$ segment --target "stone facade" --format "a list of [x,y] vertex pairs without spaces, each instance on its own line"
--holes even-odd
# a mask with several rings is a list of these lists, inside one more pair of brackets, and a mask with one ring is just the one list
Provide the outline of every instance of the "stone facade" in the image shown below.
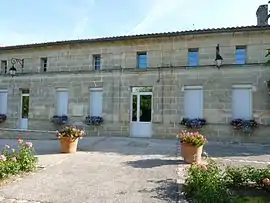
[[[270,42],[270,29],[269,30],[225,32],[220,33],[155,37],[143,39],[132,39],[83,43],[72,43],[65,45],[46,45],[38,47],[16,48],[8,50],[0,50],[0,60],[10,60],[14,58],[24,59],[24,69],[22,74],[20,68],[15,78],[4,74],[0,75],[0,89],[8,90],[8,119],[0,125],[0,137],[28,137],[40,139],[54,138],[53,133],[57,128],[49,120],[56,112],[56,88],[66,88],[69,93],[68,114],[70,122],[83,125],[84,118],[89,114],[89,89],[93,87],[103,87],[103,111],[104,125],[96,127],[85,126],[89,136],[130,136],[130,121],[131,87],[138,86],[153,86],[153,110],[152,115],[153,137],[163,138],[174,137],[182,128],[179,123],[183,117],[184,104],[183,99],[184,94],[183,87],[187,85],[203,85],[204,111],[204,116],[209,123],[203,130],[205,134],[210,140],[221,141],[238,141],[247,142],[270,143],[269,129],[270,119],[270,98],[265,82],[270,77],[270,70],[263,64],[266,62],[265,55]],[[263,124],[251,135],[246,135],[233,131],[229,123],[232,118],[232,85],[247,84],[252,85],[253,99],[253,117]],[[30,89],[29,122],[27,131],[18,131],[21,105],[21,89]],[[187,67],[187,54],[189,48],[199,48],[199,66],[191,69]],[[247,63],[243,65],[235,65],[235,47],[239,45],[247,47]],[[143,70],[137,68],[137,52],[147,52],[149,69]],[[220,71],[214,65],[216,44],[220,44],[220,53],[224,60]],[[101,54],[102,70],[98,71],[93,70],[93,54]],[[41,57],[47,57],[48,61],[47,72],[43,72],[40,62]],[[83,109],[82,115],[77,115],[78,108]]]

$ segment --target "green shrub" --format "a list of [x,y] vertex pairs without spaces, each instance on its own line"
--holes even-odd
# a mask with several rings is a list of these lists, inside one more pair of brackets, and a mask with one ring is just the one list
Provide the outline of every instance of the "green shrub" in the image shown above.
[[226,183],[224,179],[224,175],[222,171],[214,161],[210,161],[207,166],[203,165],[194,164],[189,168],[188,173],[188,177],[185,182],[183,189],[184,194],[188,197],[192,198],[193,202],[206,203],[217,203],[217,199],[219,203],[226,203],[230,201],[230,196],[229,191],[226,186]]
[[218,202],[220,203],[241,202],[237,193],[238,189],[239,189],[251,186],[256,189],[264,189],[269,190],[270,186],[270,165],[266,168],[257,168],[249,166],[239,167],[231,167],[224,168],[220,167],[211,159],[207,165],[199,164],[192,164],[188,171],[188,176],[183,187],[183,191],[187,197],[198,203],[214,203]]
[[23,140],[19,139],[18,140],[18,148],[16,149],[11,149],[10,146],[6,145],[2,150],[0,156],[0,179],[6,178],[7,177],[11,175],[15,175],[20,173],[23,172],[29,172],[35,170],[37,165],[37,157],[34,156],[34,150],[33,146],[31,142],[24,142]]

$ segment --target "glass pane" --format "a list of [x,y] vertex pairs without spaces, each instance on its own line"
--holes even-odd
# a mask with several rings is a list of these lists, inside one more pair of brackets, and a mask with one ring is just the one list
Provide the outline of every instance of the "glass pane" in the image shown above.
[[140,98],[140,122],[151,122],[152,105],[151,98],[153,97],[150,95],[141,95]]
[[137,121],[137,95],[133,95],[132,111],[132,121]]
[[132,92],[136,93],[137,92],[152,92],[152,87],[132,87]]
[[28,118],[29,108],[29,96],[23,96],[22,99],[22,118]]

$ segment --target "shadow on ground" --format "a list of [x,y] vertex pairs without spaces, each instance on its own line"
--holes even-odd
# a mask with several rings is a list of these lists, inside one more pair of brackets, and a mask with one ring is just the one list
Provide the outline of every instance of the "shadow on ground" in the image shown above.
[[180,202],[180,200],[182,200],[181,202],[186,199],[180,194],[179,189],[179,185],[175,180],[171,179],[167,179],[165,180],[161,180],[157,181],[153,180],[149,180],[148,182],[153,183],[158,185],[158,187],[151,189],[147,189],[147,188],[137,191],[140,193],[148,193],[153,199],[162,200],[168,202]]
[[151,168],[170,165],[175,165],[185,164],[185,162],[181,160],[157,159],[141,159],[143,160],[130,161],[126,162],[126,164],[135,168]]

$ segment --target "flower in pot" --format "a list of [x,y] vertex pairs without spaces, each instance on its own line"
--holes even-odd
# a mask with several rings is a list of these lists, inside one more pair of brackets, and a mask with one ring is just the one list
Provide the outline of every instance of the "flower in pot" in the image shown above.
[[203,149],[203,146],[207,143],[207,139],[200,133],[198,132],[194,132],[182,131],[178,136],[180,140],[181,146],[181,155],[184,159],[185,162],[190,163],[200,163]]
[[83,138],[86,134],[85,131],[75,126],[67,126],[57,132],[57,137],[60,141],[61,145],[61,152],[64,153],[75,153],[77,150],[78,140]]

